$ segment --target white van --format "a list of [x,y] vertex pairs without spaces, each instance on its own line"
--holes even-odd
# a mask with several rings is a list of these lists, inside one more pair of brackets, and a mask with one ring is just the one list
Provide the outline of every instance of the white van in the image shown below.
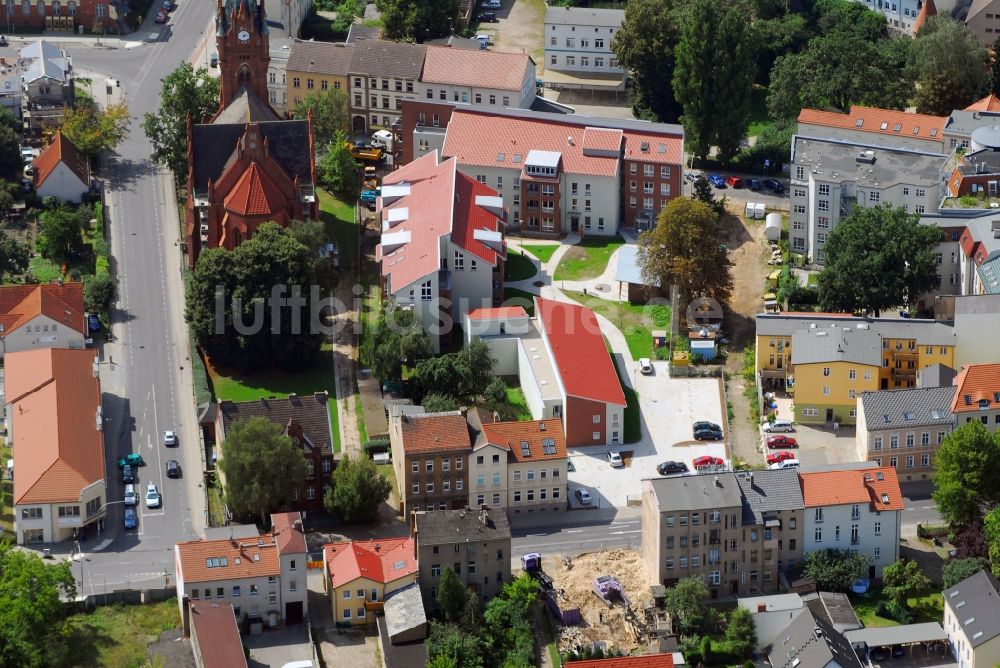
[[792,422],[788,420],[776,420],[773,422],[764,423],[762,430],[766,433],[791,432],[795,431]]
[[800,461],[796,459],[788,459],[783,461],[772,464],[769,467],[770,470],[776,470],[792,468],[796,468],[800,466]]

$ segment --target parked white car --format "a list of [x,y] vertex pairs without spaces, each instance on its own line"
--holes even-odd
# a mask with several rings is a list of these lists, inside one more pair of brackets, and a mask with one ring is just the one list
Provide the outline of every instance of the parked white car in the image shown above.
[[138,502],[138,497],[133,484],[127,484],[125,488],[123,501],[125,505],[132,506],[136,505]]
[[161,498],[160,494],[153,483],[149,483],[147,487],[145,502],[147,508],[158,508],[161,504]]
[[613,450],[608,452],[608,459],[611,466],[615,468],[619,468],[624,466],[622,458],[620,454],[617,450]]
[[641,374],[645,375],[649,375],[653,374],[653,367],[649,358],[641,358],[638,360]]

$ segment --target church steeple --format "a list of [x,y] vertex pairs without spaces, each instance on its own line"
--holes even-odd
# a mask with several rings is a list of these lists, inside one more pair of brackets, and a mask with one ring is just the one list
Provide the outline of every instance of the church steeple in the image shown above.
[[268,105],[267,74],[269,62],[269,39],[263,0],[219,0],[216,21],[216,37],[221,79],[220,112],[230,104],[244,87]]

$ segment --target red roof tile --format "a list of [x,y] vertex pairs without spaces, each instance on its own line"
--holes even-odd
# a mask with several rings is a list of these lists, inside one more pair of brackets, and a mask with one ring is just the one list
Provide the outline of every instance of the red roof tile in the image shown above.
[[271,514],[272,531],[278,546],[279,554],[288,554],[303,553],[307,552],[305,539],[302,532],[301,517],[300,512],[285,512]]
[[34,179],[36,188],[42,185],[55,168],[59,161],[63,163],[76,175],[86,188],[90,188],[90,172],[88,160],[78,151],[76,147],[57,130],[52,142],[49,146],[45,148],[34,162],[35,175]]
[[592,310],[582,306],[535,297],[536,310],[547,340],[552,351],[556,367],[567,395],[624,406],[626,402],[615,368],[605,344],[596,316]]
[[362,577],[379,583],[386,584],[416,573],[415,542],[411,537],[325,544],[323,548],[324,560],[333,587],[339,587]]
[[105,478],[103,435],[96,422],[100,420],[101,393],[99,380],[94,375],[95,354],[92,350],[51,348],[8,353],[5,360],[5,397],[9,404],[8,419],[12,422],[11,431],[15,469],[14,500],[16,504],[78,501],[82,489]]
[[0,323],[4,324],[0,337],[6,336],[11,331],[29,322],[38,316],[43,315],[82,334],[86,332],[83,284],[78,282],[69,282],[63,284],[19,285],[0,286]]
[[667,138],[658,134],[627,130],[624,132],[625,142],[624,158],[628,160],[676,165],[682,164],[682,143],[681,139]]
[[525,309],[520,306],[514,306],[510,307],[500,307],[478,308],[469,312],[469,316],[470,320],[478,320],[499,319],[514,318],[518,317],[527,318],[529,317]]
[[912,34],[916,35],[923,26],[929,17],[937,15],[937,10],[933,0],[925,0],[925,1],[911,27]]
[[493,89],[520,92],[529,74],[530,56],[520,53],[508,53],[490,50],[477,50],[461,49],[443,46],[427,46],[421,81],[425,83],[475,87],[479,89]]
[[589,127],[584,129],[582,144],[585,151],[591,150],[608,151],[613,151],[617,153],[621,149],[623,134],[620,129],[602,128],[595,128]]
[[201,656],[203,668],[239,668],[248,666],[236,621],[233,606],[228,603],[211,603],[198,601],[190,603],[190,618],[193,631],[193,639],[197,639],[198,650]]
[[225,207],[228,211],[243,216],[262,216],[273,215],[285,209],[285,199],[280,188],[271,176],[258,166],[257,162],[252,162],[246,169],[225,199]]
[[456,450],[471,450],[472,441],[467,420],[461,413],[456,411],[445,413],[408,415],[404,414],[401,419],[403,449],[405,453],[434,452]]
[[895,468],[884,467],[882,468],[853,469],[819,472],[800,472],[800,479],[805,506],[809,508],[827,506],[851,504],[871,504],[874,510],[880,511],[903,510],[904,504]]
[[256,538],[209,540],[199,540],[177,543],[175,547],[179,568],[178,577],[186,583],[209,582],[267,576],[279,576],[281,571],[278,546],[272,535],[266,534]]
[[955,381],[956,391],[952,404],[952,413],[980,412],[980,401],[985,402],[986,409],[995,410],[1000,407],[1000,364],[972,364],[962,368]]
[[[483,424],[483,430],[490,444],[509,448],[509,458],[515,461],[542,461],[566,458],[567,454],[561,419],[551,419],[516,422],[487,422]],[[542,439],[552,439],[552,449],[551,453],[544,453]],[[526,456],[522,454],[522,443],[526,443],[530,451]]]
[[572,661],[565,664],[570,668],[673,668],[674,666],[672,654],[658,654],[654,655],[632,656]]
[[893,110],[855,106],[847,114],[813,109],[802,109],[798,118],[798,124],[815,125],[888,135],[943,140],[942,133],[948,118]]
[[984,111],[995,112],[1000,111],[1000,99],[992,93],[965,108],[965,111]]

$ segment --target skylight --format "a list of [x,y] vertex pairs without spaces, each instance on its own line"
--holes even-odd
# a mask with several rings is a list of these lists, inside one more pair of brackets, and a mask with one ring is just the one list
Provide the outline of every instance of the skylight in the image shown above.
[[900,132],[901,130],[901,124],[898,123],[894,125],[894,132]]
[[903,414],[903,419],[907,421],[916,419],[914,414],[910,412],[907,412]]
[[543,454],[556,454],[555,440],[552,438],[544,438],[542,441]]
[[649,142],[643,141],[640,146],[640,150],[643,152],[648,152],[649,150]]
[[530,457],[530,447],[528,441],[520,441],[521,457]]
[[880,129],[884,131],[885,130],[888,128],[888,123],[886,122],[882,122],[880,126]]
[[884,492],[881,496],[881,497],[883,504],[889,504],[889,495],[885,493]]
[[503,162],[505,158],[505,153],[503,152],[499,152],[497,156],[497,162]]
[[914,135],[919,134],[919,130],[920,130],[919,126],[915,126],[913,129],[913,133]]
[[883,418],[885,423],[891,423],[891,417],[887,414],[883,416]]
[[666,144],[662,143],[660,143],[658,147],[658,153],[663,154],[665,154],[667,149]]
[[972,403],[972,399],[971,395],[966,394],[963,398],[966,405],[971,405]]
[[858,119],[857,119],[855,124],[857,128],[858,127],[862,127],[864,120],[865,119],[860,118]]
[[932,128],[930,131],[929,135],[932,137],[938,136],[937,135],[937,128]]
[[943,412],[937,409],[932,409],[931,411],[931,415],[932,419],[937,420],[943,419]]
[[876,476],[877,480],[881,481],[884,480],[884,475],[881,471],[877,471],[879,472],[876,472]]
[[516,153],[513,156],[512,161],[517,164],[521,163],[522,161],[522,154]]

